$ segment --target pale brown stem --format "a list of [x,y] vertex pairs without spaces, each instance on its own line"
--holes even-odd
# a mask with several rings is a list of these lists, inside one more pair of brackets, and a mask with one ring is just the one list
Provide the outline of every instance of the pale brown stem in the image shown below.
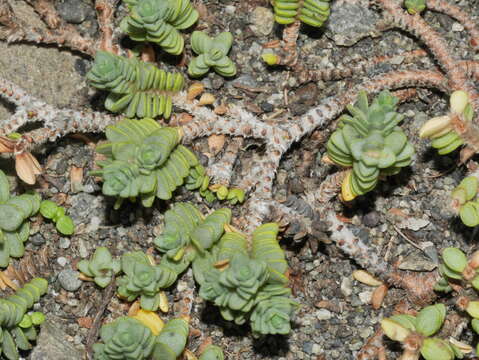
[[62,22],[51,0],[25,0],[40,16],[50,29],[55,29],[59,27]]
[[119,53],[118,45],[113,43],[114,23],[114,11],[118,0],[95,0],[95,8],[98,14],[98,21],[101,33],[100,48],[102,50],[117,54]]

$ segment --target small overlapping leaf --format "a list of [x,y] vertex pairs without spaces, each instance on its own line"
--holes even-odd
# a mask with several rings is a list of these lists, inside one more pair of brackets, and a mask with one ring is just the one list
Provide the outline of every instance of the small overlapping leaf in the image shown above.
[[291,24],[297,19],[313,27],[321,27],[328,18],[330,14],[330,7],[329,0],[307,0],[303,1],[295,0],[274,0],[272,4],[274,9],[275,19],[279,24]]
[[213,345],[208,345],[203,351],[200,356],[198,360],[224,360],[224,355],[222,350],[220,347]]
[[425,360],[453,360],[455,357],[455,353],[451,346],[447,341],[437,338],[426,338],[423,343],[420,349],[421,354]]
[[177,275],[174,271],[167,267],[162,265],[154,265],[148,256],[140,251],[125,253],[121,258],[121,268],[124,275],[117,280],[118,286],[118,294],[129,301],[133,301],[140,296],[140,305],[144,310],[157,311],[160,302],[159,291],[163,288],[167,288],[176,281]]
[[446,314],[446,309],[444,304],[436,304],[423,308],[419,313],[416,318],[416,330],[420,333],[425,336],[430,336],[436,334],[442,326],[444,322]]
[[354,106],[347,106],[351,116],[345,114],[341,119],[339,127],[332,135],[327,144],[328,156],[331,160],[341,166],[352,167],[352,171],[348,173],[343,182],[342,193],[344,200],[348,201],[359,195],[363,195],[375,188],[380,175],[394,175],[403,167],[407,166],[411,163],[414,152],[414,148],[408,141],[402,129],[396,125],[405,117],[395,111],[398,99],[386,91],[382,91],[369,106],[366,92],[361,92]]
[[113,259],[109,250],[105,247],[98,247],[90,260],[81,260],[77,265],[78,269],[87,276],[92,278],[98,286],[105,288],[111,281],[113,276],[117,274],[121,270],[121,266],[119,260]]
[[65,215],[65,208],[58,206],[55,202],[48,200],[43,200],[40,205],[40,212],[44,218],[52,220],[55,224],[56,228],[61,234],[66,235],[72,235],[75,230],[75,226],[71,217]]
[[404,5],[409,13],[412,15],[419,14],[426,9],[426,0],[404,0]]
[[100,176],[104,179],[103,190],[104,195],[116,196],[121,199],[129,199],[140,197],[143,205],[150,208],[156,198],[167,200],[171,198],[173,192],[187,180],[198,163],[198,159],[189,149],[179,144],[181,136],[179,128],[162,127],[152,119],[147,118],[139,120],[125,119],[113,126],[107,127],[106,135],[109,141],[98,146],[97,151],[107,156],[106,160],[97,162],[102,169],[91,173]]
[[174,55],[178,55],[183,51],[184,41],[178,30],[186,29],[193,25],[197,20],[199,16],[198,12],[192,5],[189,0],[128,0],[128,4],[130,8],[130,15],[124,18],[120,25],[121,29],[128,34],[131,39],[137,41],[156,43],[167,52]]
[[250,319],[254,336],[270,334],[288,334],[291,329],[291,317],[298,304],[287,297],[283,296],[277,296],[260,302],[255,306]]
[[136,319],[124,316],[118,318],[111,323],[102,326],[100,330],[100,335],[102,343],[93,344],[94,356],[94,360],[111,360],[122,359],[149,360],[152,352],[155,345],[156,337],[152,334],[151,330]]
[[105,102],[105,108],[115,113],[121,112],[130,118],[136,117],[141,118],[154,118],[160,116],[169,119],[172,108],[172,94],[182,90],[185,81],[180,73],[169,73],[157,68],[152,64],[141,61],[136,58],[126,58],[102,51],[97,51],[94,65],[87,75],[88,80],[93,87],[110,92]]
[[188,72],[191,77],[199,77],[207,73],[211,68],[220,75],[226,77],[230,77],[236,75],[236,67],[232,60],[227,56],[231,48],[233,40],[233,35],[229,32],[225,32],[221,33],[214,38],[210,37],[203,32],[199,31],[194,31],[191,37],[192,50],[199,56],[192,59],[188,67]]
[[184,349],[188,338],[189,330],[188,322],[182,318],[176,318],[178,319],[173,319],[167,322],[158,336],[156,340],[156,343],[152,353],[152,360],[174,360],[178,358]]

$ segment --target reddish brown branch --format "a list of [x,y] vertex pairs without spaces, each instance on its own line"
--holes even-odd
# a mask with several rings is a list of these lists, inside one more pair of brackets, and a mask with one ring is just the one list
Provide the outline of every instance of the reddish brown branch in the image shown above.
[[50,29],[55,29],[59,27],[62,22],[51,0],[25,0],[40,16]]
[[413,16],[409,15],[400,7],[398,3],[393,0],[376,0],[383,7],[390,22],[400,28],[412,34],[425,43],[425,44],[433,54],[445,72],[448,78],[450,86],[453,90],[466,90],[471,96],[476,97],[476,92],[458,65],[458,60],[453,57],[447,44],[424,20],[419,14]]
[[468,32],[470,36],[470,43],[473,48],[478,49],[479,45],[479,30],[476,26],[477,21],[472,20],[467,13],[460,8],[449,1],[441,0],[427,0],[427,8],[434,11],[446,14],[460,22]]
[[95,4],[95,8],[98,14],[98,21],[101,33],[100,49],[106,51],[116,54],[118,54],[119,50],[117,45],[113,43],[114,21],[114,11],[118,0],[96,0]]

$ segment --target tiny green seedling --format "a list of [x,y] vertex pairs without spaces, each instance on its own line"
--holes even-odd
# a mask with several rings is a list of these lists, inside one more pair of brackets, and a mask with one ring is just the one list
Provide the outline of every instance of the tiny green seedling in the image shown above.
[[65,208],[58,206],[55,202],[48,200],[42,200],[40,207],[40,212],[43,217],[47,219],[52,220],[55,224],[56,228],[61,234],[66,235],[72,235],[75,230],[75,226],[71,217],[65,215]]
[[437,337],[433,337],[440,329],[444,322],[446,314],[446,307],[442,304],[436,304],[424,308],[415,316],[405,314],[395,315],[389,318],[386,318],[381,321],[381,326],[386,336],[392,340],[402,343],[404,350],[402,359],[417,359],[420,353],[425,360],[454,360],[456,357],[460,359],[464,357],[464,353],[455,345],[451,342]]
[[404,0],[404,5],[409,13],[412,15],[419,14],[426,9],[426,0]]

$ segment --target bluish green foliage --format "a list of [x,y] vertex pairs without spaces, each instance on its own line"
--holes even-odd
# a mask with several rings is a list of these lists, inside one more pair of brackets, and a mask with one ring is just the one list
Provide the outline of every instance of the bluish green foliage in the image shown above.
[[413,15],[415,14],[419,14],[426,9],[426,0],[404,0],[404,5],[409,13]]
[[58,206],[55,202],[48,200],[43,200],[40,205],[40,212],[43,217],[51,220],[55,223],[57,231],[64,235],[72,235],[75,230],[75,226],[71,217],[65,215],[65,208]]
[[184,83],[182,75],[178,73],[170,73],[159,69],[152,64],[141,61],[134,57],[130,58],[121,57],[108,52],[99,51],[96,53],[94,67],[87,73],[87,78],[93,87],[110,92],[105,102],[105,108],[115,113],[122,112],[126,117],[151,118],[162,116],[166,119],[170,117],[172,108],[172,94],[182,90]]
[[94,282],[99,286],[103,288],[109,285],[111,281],[113,276],[117,274],[121,269],[121,265],[119,260],[113,259],[109,251],[106,247],[98,247],[95,251],[91,259],[92,260],[81,260],[77,265],[78,269],[84,274],[89,277],[93,278]]
[[[467,279],[464,277],[463,273],[468,265],[468,260],[465,254],[459,248],[449,247],[443,250],[442,257],[443,263],[439,265],[439,271],[442,277],[436,284],[434,288],[437,291],[450,292],[452,289],[449,282],[465,281],[470,283],[475,289],[479,291],[479,269],[475,263],[468,273]],[[478,255],[476,253],[473,257]]]
[[192,5],[189,0],[130,0],[126,1],[130,8],[130,15],[124,18],[120,25],[121,29],[128,34],[131,39],[137,41],[145,41],[157,44],[167,52],[174,55],[178,55],[183,51],[184,41],[178,30],[186,29],[193,25],[197,20],[199,16],[198,12]]
[[231,219],[231,210],[226,208],[219,209],[210,214],[204,219],[196,207],[189,203],[176,203],[165,214],[165,228],[163,233],[153,241],[158,250],[166,254],[160,263],[169,267],[179,274],[184,271],[198,254],[210,249],[213,244],[217,242],[224,232],[224,226],[230,223]]
[[286,276],[287,266],[283,252],[277,243],[278,225],[272,223],[259,226],[253,234],[251,252],[248,248],[247,239],[242,235],[231,232],[225,233],[220,240],[209,252],[196,257],[193,263],[193,270],[195,278],[200,285],[200,296],[220,307],[221,314],[227,320],[233,321],[238,324],[243,324],[249,319],[251,324],[254,337],[269,334],[289,334],[291,317],[298,304],[290,298],[292,292],[287,286],[288,280]]
[[98,343],[93,346],[95,360],[176,360],[184,350],[188,336],[189,330],[188,322],[181,318],[173,319],[167,322],[159,334],[155,336],[149,328],[140,321],[134,318],[124,316],[118,318],[111,323],[103,325],[100,331],[101,343]]
[[462,180],[460,184],[454,189],[451,196],[454,202],[453,206],[458,208],[460,217],[462,222],[467,226],[472,227],[479,225],[479,203],[476,199],[479,185],[478,179],[474,176],[469,176]]
[[415,316],[405,314],[395,315],[389,318],[386,318],[381,321],[381,325],[384,332],[391,340],[398,341],[404,343],[409,339],[416,337],[420,339],[420,345],[419,352],[425,360],[452,360],[456,358],[462,359],[464,355],[460,349],[451,342],[432,336],[438,333],[444,322],[446,315],[446,307],[442,304],[436,304],[424,308]]
[[166,200],[171,199],[173,193],[177,187],[182,186],[198,164],[198,158],[189,150],[180,144],[180,134],[179,129],[170,127],[162,127],[154,120],[146,118],[139,120],[126,119],[106,129],[107,142],[97,147],[96,151],[106,155],[107,159],[97,163],[103,169],[92,173],[102,177],[104,182],[102,191],[106,195],[115,196],[121,199],[129,199],[139,197],[146,208],[151,206],[155,198]]
[[191,38],[191,43],[193,51],[199,56],[192,59],[188,67],[188,72],[191,77],[199,77],[207,73],[211,68],[220,75],[226,77],[230,77],[236,75],[236,67],[232,60],[227,56],[231,48],[233,40],[233,35],[229,32],[225,32],[221,33],[214,38],[210,37],[203,32],[199,31],[194,31]]
[[332,135],[327,144],[328,155],[331,160],[339,165],[352,168],[352,174],[345,179],[352,197],[344,200],[350,200],[356,196],[365,194],[375,188],[380,175],[390,175],[398,173],[402,167],[408,166],[412,161],[414,149],[401,128],[396,125],[405,117],[396,112],[398,99],[386,91],[381,92],[374,100],[371,105],[368,104],[367,93],[363,91],[354,106],[347,106],[352,116],[344,115],[340,120],[339,127]]
[[26,284],[12,295],[0,300],[0,357],[10,360],[20,360],[19,350],[29,350],[32,348],[30,341],[36,340],[37,332],[35,327],[41,324],[44,320],[43,314],[37,313],[27,314],[27,311],[32,308],[33,304],[39,301],[40,297],[46,293],[48,285],[47,280],[40,278],[35,278]]
[[100,335],[102,343],[93,344],[94,356],[94,360],[115,360],[113,359],[144,360],[149,359],[155,345],[155,338],[150,329],[137,320],[129,317],[123,316],[108,324],[103,325],[100,331]]
[[28,218],[36,214],[40,207],[41,198],[39,194],[35,193],[27,193],[22,195],[14,196],[10,195],[10,186],[7,178],[4,173],[0,170],[0,267],[4,268],[9,265],[11,257],[18,258],[24,256],[24,243],[29,238],[30,230],[30,225]]
[[153,264],[149,257],[140,251],[125,253],[121,258],[121,268],[124,274],[117,280],[119,296],[131,302],[140,296],[140,307],[146,310],[157,311],[160,301],[159,293],[161,289],[166,288],[173,284],[177,278],[177,274],[166,266]]
[[295,0],[274,0],[272,3],[274,8],[275,20],[280,24],[291,24],[297,19],[308,25],[315,27],[321,27],[328,18],[330,14],[330,7],[329,0],[307,0],[303,1]]
[[198,360],[224,360],[224,355],[222,350],[220,347],[213,345],[208,345],[201,354]]

